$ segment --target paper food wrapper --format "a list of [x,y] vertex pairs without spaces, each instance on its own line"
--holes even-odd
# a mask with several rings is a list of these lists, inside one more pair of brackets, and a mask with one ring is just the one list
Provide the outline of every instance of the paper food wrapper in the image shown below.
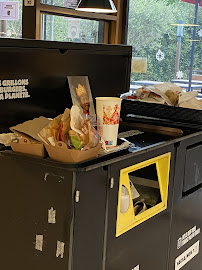
[[41,116],[41,117],[33,119],[17,125],[10,128],[11,131],[19,135],[19,136],[23,136],[25,138],[33,140],[41,141],[39,136],[38,135],[38,134],[43,128],[49,124],[51,120],[50,120],[47,118]]
[[163,83],[150,86],[143,86],[143,87],[136,90],[134,94],[136,98],[135,99],[142,102],[156,103],[161,104],[166,104],[171,106],[175,106],[178,105],[179,97],[179,95],[182,91],[182,89],[178,86],[174,84],[167,82]]
[[172,83],[166,82],[165,83],[154,85],[152,91],[162,97],[165,102],[169,105],[172,106],[176,106],[178,103],[179,99],[179,95],[182,91],[182,89],[178,86]]
[[4,134],[0,134],[0,144],[2,144],[6,146],[10,146],[12,141],[13,140],[18,138],[19,136],[17,134],[13,133],[2,133]]
[[158,84],[151,86],[144,86],[141,88],[137,89],[135,93],[131,96],[127,96],[126,99],[137,100],[143,102],[151,103],[164,104],[192,109],[202,110],[202,102],[196,99],[198,93],[197,91],[185,92],[182,88],[175,84],[169,82],[165,82],[165,83]]
[[198,92],[196,91],[191,91],[189,92],[181,92],[181,94],[179,96],[179,105],[185,102],[187,102],[191,100],[192,99],[196,98],[198,94]]
[[165,94],[167,90],[172,90],[173,92],[180,93],[182,92],[182,88],[177,85],[173,83],[168,82],[164,82],[164,83],[154,85],[154,87],[160,91],[160,92]]
[[143,100],[139,99],[141,100],[137,100],[141,102],[153,103],[160,104],[164,104],[164,100],[163,99],[159,100],[158,100],[154,98],[148,97],[149,98],[144,98]]
[[61,141],[65,142],[65,137],[68,132],[70,128],[70,110],[67,108],[64,113],[58,116],[52,120],[44,127],[38,133],[39,138],[43,141],[44,144],[48,144],[54,146],[55,146],[57,142],[61,140]]
[[179,106],[180,107],[191,109],[202,110],[202,102],[200,100],[194,99],[192,99],[186,102],[181,103]]
[[[67,163],[75,163],[83,161],[95,157],[98,153],[101,147],[99,144],[99,137],[97,137],[94,129],[89,120],[85,120],[81,115],[78,106],[72,106],[70,118],[70,110],[67,108],[63,114],[56,117],[46,126],[38,133],[38,135],[44,143],[46,149],[50,157],[55,160]],[[76,148],[75,138],[72,137],[76,137],[78,140],[79,147]]]
[[59,142],[54,146],[46,144],[45,147],[51,159],[65,163],[77,163],[94,158],[97,156],[101,147],[101,144],[99,144],[95,147],[90,149],[84,150],[76,150],[68,149],[65,143],[61,142]]
[[46,144],[50,144],[54,146],[55,144],[59,139],[59,129],[61,121],[63,115],[62,114],[58,116],[51,121],[44,127],[40,130],[38,132],[38,134],[37,134],[41,141]]
[[13,151],[17,152],[24,153],[41,157],[45,157],[46,153],[44,146],[41,141],[38,135],[38,132],[42,129],[48,124],[49,124],[50,120],[44,117],[41,117],[30,120],[16,126],[10,128],[10,130],[22,138],[18,140],[13,140],[12,144],[11,142],[11,147]]

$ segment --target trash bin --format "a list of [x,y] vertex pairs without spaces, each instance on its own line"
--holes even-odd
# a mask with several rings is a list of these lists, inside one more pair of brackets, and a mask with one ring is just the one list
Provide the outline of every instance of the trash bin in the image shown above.
[[[62,270],[71,269],[102,269],[104,243],[107,181],[108,169],[101,162],[97,166],[95,161],[91,165],[67,165],[45,159],[25,156],[11,152],[1,151],[0,156],[0,163],[2,184],[0,200],[2,207],[2,222],[1,231],[2,237],[1,258],[0,267],[6,269],[54,269]],[[115,96],[129,89],[130,67],[132,48],[128,46],[47,42],[28,40],[16,40],[2,39],[0,46],[1,67],[0,78],[0,133],[9,132],[9,128],[15,125],[40,116],[53,118],[64,112],[65,108],[71,108],[72,103],[67,76],[88,76],[93,98],[100,96]]]
[[[170,224],[173,188],[173,181],[175,161],[175,150],[174,145],[171,141],[167,146],[166,143],[161,146],[153,146],[149,149],[134,153],[127,158],[122,159],[110,165],[110,178],[113,179],[114,186],[109,189],[108,194],[108,198],[106,251],[104,260],[106,261],[106,270],[148,269],[158,269],[160,270],[167,269],[168,257],[168,251],[170,235]],[[147,208],[144,212],[135,213],[134,208],[138,201],[144,201]],[[130,184],[131,182],[140,196],[134,199],[132,188]],[[128,189],[128,202],[127,196],[123,196],[123,188]],[[146,139],[142,138],[146,145]],[[138,138],[133,140],[137,143]]]
[[107,175],[107,171],[104,167],[94,164],[92,170],[89,165],[85,170],[85,167],[78,168],[55,162],[13,153],[10,151],[6,152],[1,152],[0,158],[2,186],[0,200],[2,207],[1,239],[2,243],[0,264],[2,268],[9,269],[17,268],[34,270],[37,269],[56,269],[60,270],[71,269],[102,269],[104,235],[105,229],[105,218]]
[[[78,164],[65,164],[46,159],[38,158],[3,150],[0,154],[1,174],[2,184],[0,200],[2,207],[2,214],[1,239],[3,244],[1,250],[1,265],[10,269],[17,267],[24,269],[56,269],[60,270],[71,269],[77,270],[84,269],[132,269],[138,265],[142,268],[149,269],[152,263],[156,269],[167,269],[171,205],[171,198],[173,186],[173,176],[175,156],[175,150],[172,142],[166,143],[149,145],[148,137],[145,133],[145,145],[137,150],[124,150]],[[129,183],[129,178],[148,208],[144,212],[134,215],[132,198]],[[129,192],[129,212],[120,212],[122,197],[121,191],[123,186],[127,187]],[[159,137],[156,141],[163,139]]]
[[168,264],[167,263],[168,270],[178,270],[182,268],[187,270],[194,269],[201,269],[202,255],[200,249],[200,242],[201,238],[200,233],[202,222],[200,211],[202,200],[202,192],[201,163],[202,165],[201,156],[202,143],[201,120],[202,115],[200,110],[181,109],[180,107],[173,108],[169,106],[164,106],[156,104],[151,105],[146,103],[142,105],[139,102],[136,107],[127,101],[124,101],[124,110],[122,110],[123,118],[126,121],[133,122],[135,126],[147,126],[147,124],[163,125],[175,128],[181,128],[183,131],[183,137],[173,140],[176,155],[173,191],[173,195],[170,196],[170,202],[172,206],[170,220],[170,240],[168,245],[169,249]]
[[[65,164],[46,159],[15,153],[4,148],[0,153],[1,185],[1,236],[2,244],[0,249],[1,255],[0,266],[5,269],[19,268],[23,270],[28,269],[33,270],[37,269],[78,270],[84,269],[95,270],[132,270],[146,269],[167,270],[169,257],[171,213],[173,189],[178,189],[177,182],[173,186],[174,177],[175,159],[183,169],[184,163],[176,155],[176,143],[182,141],[179,148],[186,142],[183,138],[176,139],[171,136],[165,136],[161,134],[143,131],[127,138],[132,144],[129,150],[125,149],[96,158],[92,160],[76,164]],[[2,39],[0,46],[0,54],[2,63],[0,82],[0,133],[9,132],[9,127],[42,115],[53,118],[64,111],[66,107],[71,107],[72,103],[66,76],[87,75],[91,86],[93,98],[100,96],[116,96],[128,90],[130,82],[131,47],[126,46],[62,43],[25,40],[10,40]],[[17,88],[9,88],[23,83],[25,87],[22,95],[16,95]],[[184,186],[185,197],[195,186]],[[188,136],[190,141],[195,137],[195,131],[191,131]],[[133,128],[126,122],[125,133]],[[178,209],[173,207],[173,221]],[[202,137],[198,136],[198,141],[190,144],[199,144]],[[197,177],[196,182],[199,187],[201,182]],[[194,149],[196,156],[199,150]],[[176,236],[172,233],[172,240]],[[184,233],[179,229],[180,234]]]
[[202,200],[202,179],[201,175],[202,171],[202,158],[201,154],[202,146],[202,135],[197,133],[181,141],[177,148],[174,184],[175,188],[174,189],[172,213],[171,234],[169,269],[173,269],[177,270],[182,269],[186,270],[193,269],[200,269],[202,262],[202,254],[200,250],[201,233],[200,233],[202,226],[201,210]]

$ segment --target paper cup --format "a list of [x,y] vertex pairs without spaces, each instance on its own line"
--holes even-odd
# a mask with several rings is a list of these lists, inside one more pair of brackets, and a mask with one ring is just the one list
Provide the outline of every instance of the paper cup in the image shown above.
[[117,140],[119,124],[120,115],[121,103],[121,98],[109,97],[100,97],[96,98],[96,103],[97,121],[97,125],[98,131],[100,135],[104,140],[106,144],[107,147],[112,147],[117,145]]

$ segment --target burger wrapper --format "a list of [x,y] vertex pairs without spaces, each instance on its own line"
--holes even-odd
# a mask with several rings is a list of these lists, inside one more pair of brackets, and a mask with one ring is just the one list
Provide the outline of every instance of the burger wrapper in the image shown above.
[[49,144],[54,146],[59,140],[59,131],[61,120],[63,115],[62,114],[51,120],[49,124],[42,129],[42,130],[38,132],[38,135],[41,140],[45,144]]
[[[172,106],[176,106],[193,109],[202,110],[202,102],[196,99],[198,92],[196,91],[186,92],[181,89],[178,85],[172,83],[166,82],[164,83],[158,84],[151,86],[145,86],[141,88],[136,90],[136,96],[140,98],[136,99],[142,102],[165,104]],[[154,93],[158,95],[158,96],[153,95],[150,93]]]
[[[80,162],[96,157],[101,147],[99,143],[99,138],[96,136],[97,132],[90,123],[80,115],[80,110],[78,111],[73,105],[73,113],[71,112],[71,123],[70,120],[70,110],[66,109],[63,115],[60,115],[54,119],[44,128],[38,134],[41,139],[44,143],[47,151],[50,157],[51,158],[58,161],[68,163],[76,163]],[[71,136],[77,136],[80,141],[82,146],[82,150],[69,149],[68,141]],[[74,135],[69,134],[70,129],[74,130]]]
[[65,142],[66,140],[66,134],[67,136],[69,129],[70,131],[70,110],[67,108],[64,113],[61,119],[59,130],[59,137],[60,141],[61,141]]

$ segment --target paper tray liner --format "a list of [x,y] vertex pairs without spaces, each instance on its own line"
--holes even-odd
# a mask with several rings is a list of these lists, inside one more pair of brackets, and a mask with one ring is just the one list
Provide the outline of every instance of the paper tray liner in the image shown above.
[[98,144],[97,146],[91,149],[85,150],[87,151],[79,150],[66,149],[54,146],[49,145],[45,145],[45,147],[50,157],[51,158],[57,161],[63,162],[66,163],[78,163],[96,157],[101,147],[101,144]]
[[33,155],[37,156],[42,157],[44,158],[46,155],[46,151],[44,145],[42,143],[30,144],[11,143],[11,147],[14,152],[18,152],[26,154]]

